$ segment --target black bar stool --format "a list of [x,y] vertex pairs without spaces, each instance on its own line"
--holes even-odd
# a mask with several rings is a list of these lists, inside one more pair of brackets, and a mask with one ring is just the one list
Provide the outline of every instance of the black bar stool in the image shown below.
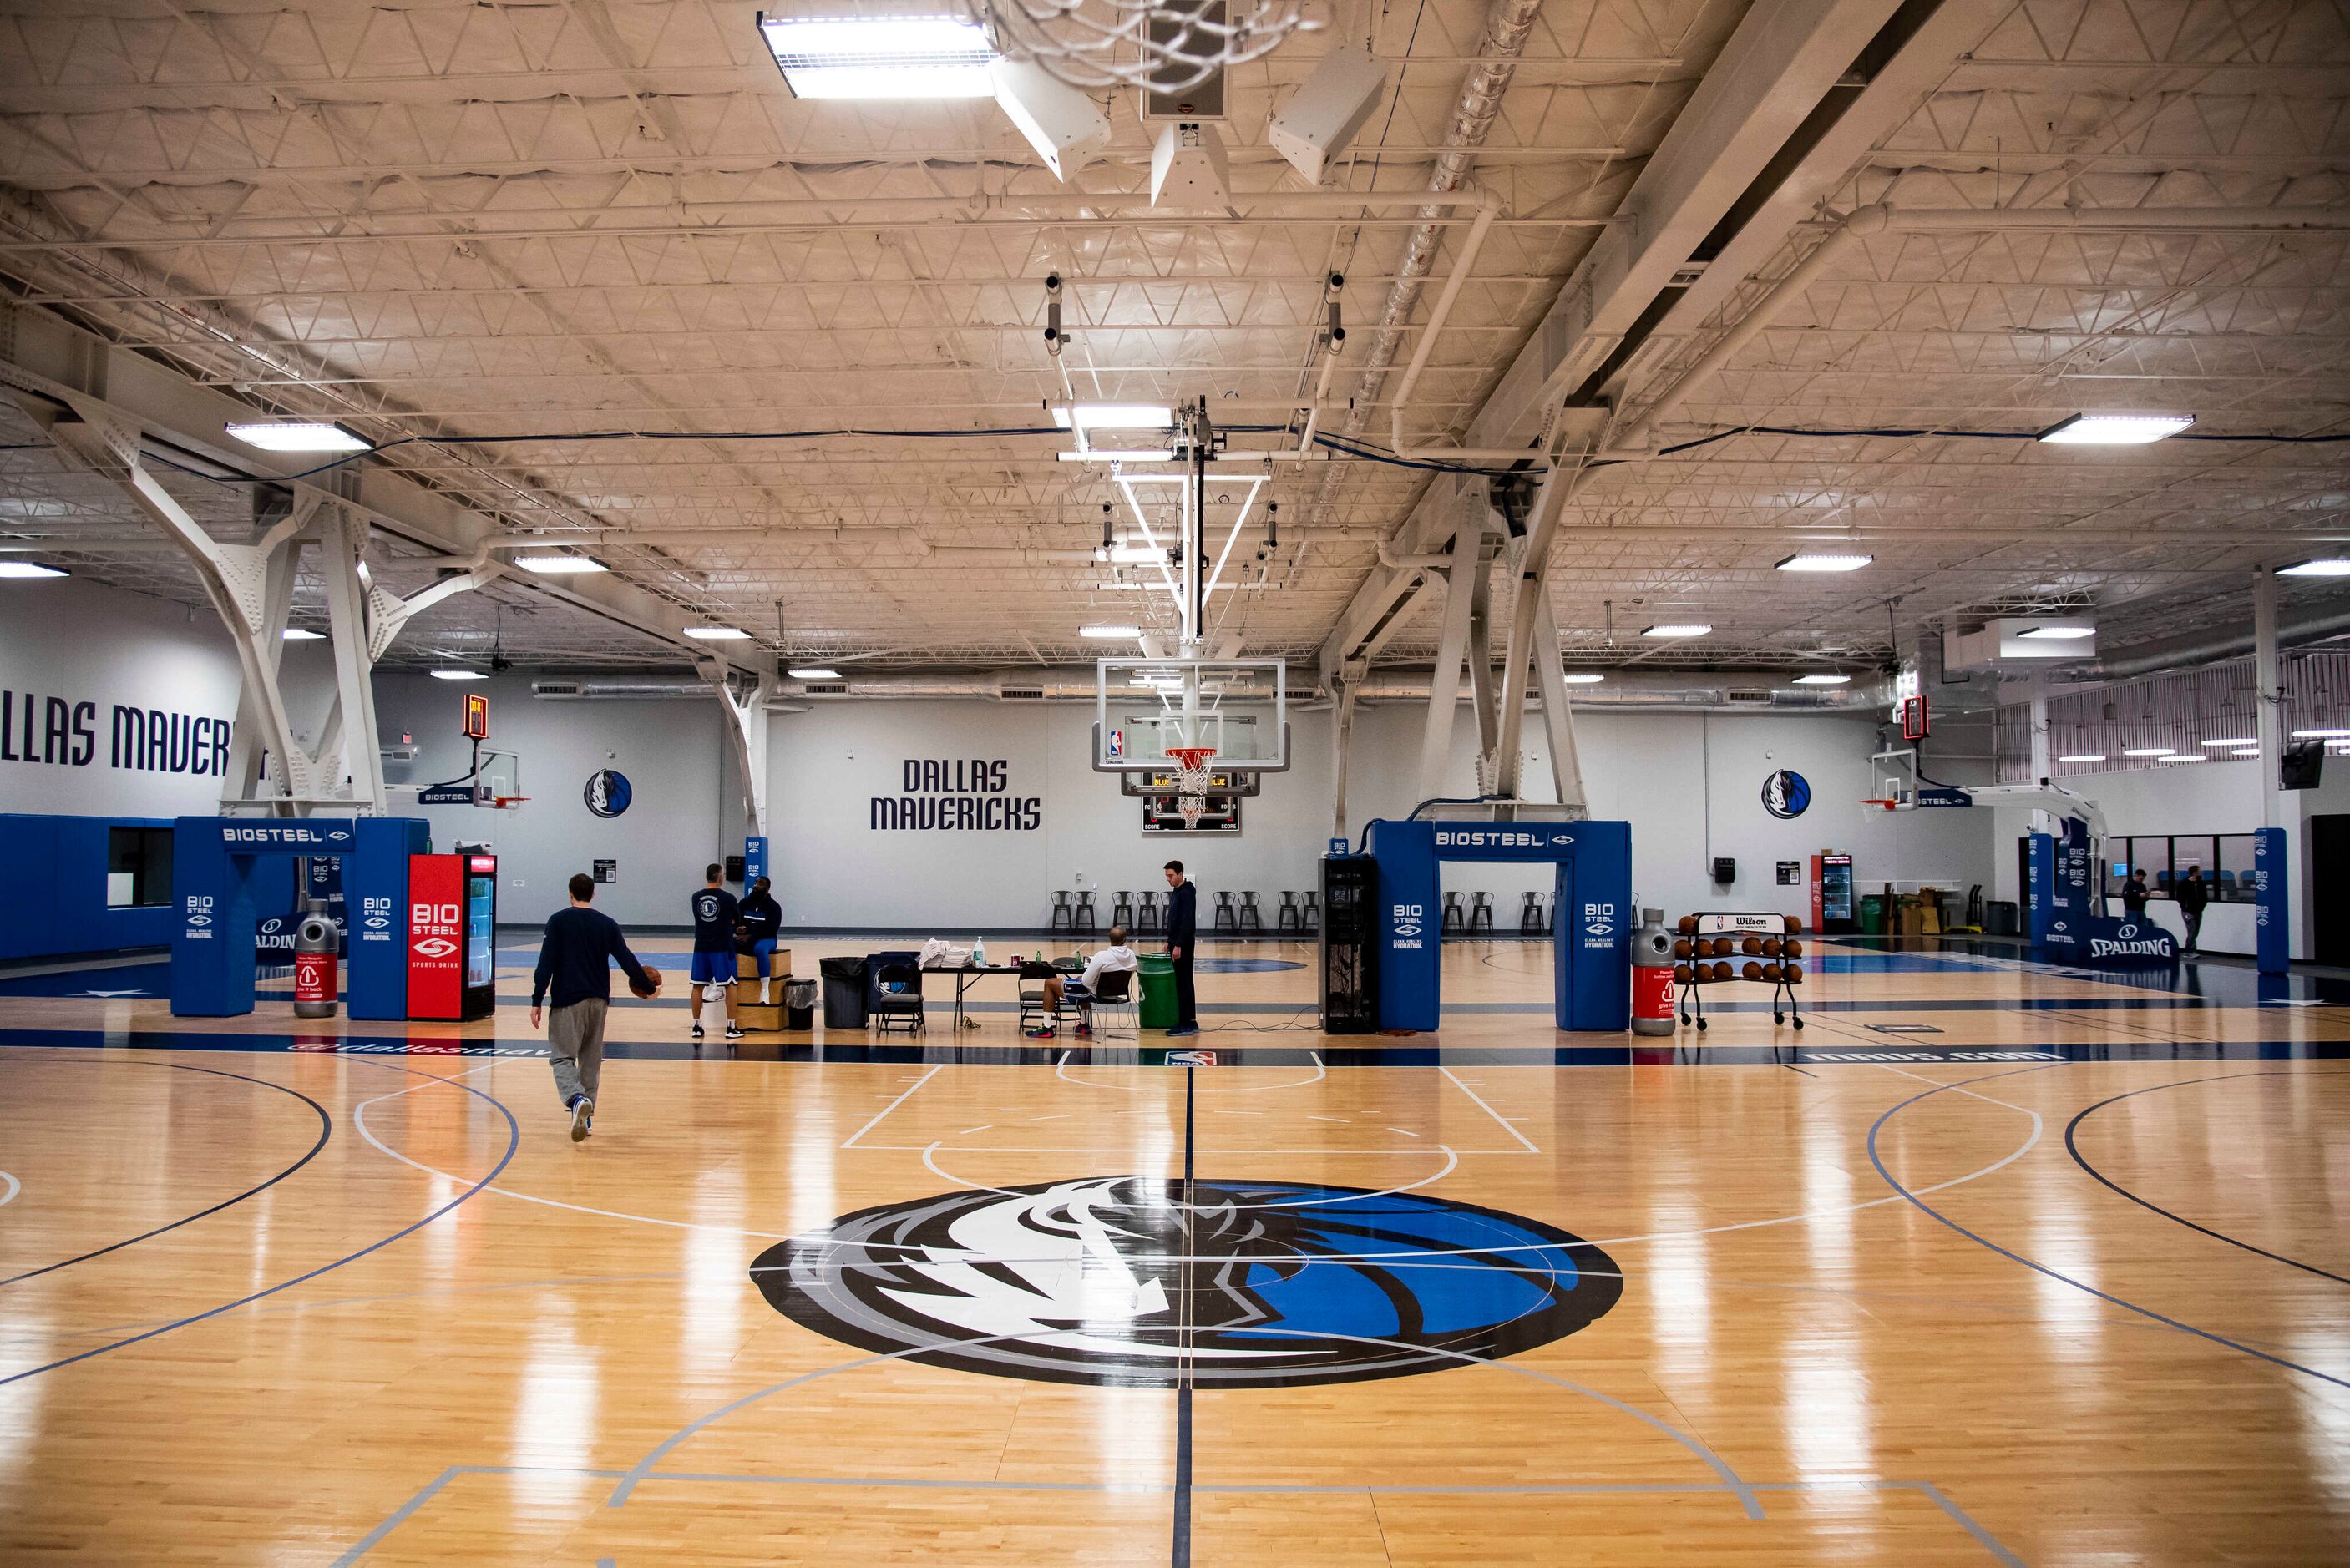
[[1280,902],[1276,917],[1276,931],[1303,931],[1297,894],[1290,889],[1280,892]]
[[1157,933],[1164,930],[1163,909],[1160,894],[1155,890],[1145,889],[1140,892],[1134,930],[1138,933]]
[[1239,928],[1232,891],[1220,889],[1217,893],[1217,902],[1211,929],[1217,930],[1230,930],[1237,932]]
[[1054,895],[1054,904],[1047,930],[1075,930],[1074,911],[1071,904],[1068,890],[1056,888]]
[[1524,893],[1519,929],[1522,935],[1542,935],[1545,929],[1545,919],[1543,906],[1543,897],[1538,891],[1529,890]]
[[1444,894],[1440,931],[1444,932],[1456,932],[1464,929],[1463,914],[1460,891],[1448,889]]
[[1093,933],[1097,931],[1094,889],[1078,890],[1071,929],[1073,934],[1079,932]]
[[1303,892],[1302,931],[1310,934],[1317,934],[1320,929],[1320,900],[1318,889],[1309,889]]
[[1477,890],[1472,893],[1467,925],[1467,929],[1471,932],[1482,930],[1490,934],[1494,929],[1492,911],[1492,894],[1487,890]]
[[1260,934],[1263,932],[1259,904],[1259,894],[1252,889],[1240,893],[1240,903],[1238,929],[1242,931],[1253,930]]
[[1112,925],[1123,927],[1132,932],[1136,928],[1131,891],[1121,890],[1114,893],[1112,910]]

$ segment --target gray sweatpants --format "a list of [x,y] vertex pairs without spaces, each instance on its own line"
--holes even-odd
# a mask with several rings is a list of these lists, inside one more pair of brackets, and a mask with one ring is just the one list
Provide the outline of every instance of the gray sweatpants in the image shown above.
[[609,999],[589,997],[573,1004],[553,1009],[548,1015],[548,1038],[551,1065],[559,1096],[566,1108],[582,1093],[592,1100],[597,1094],[604,1049],[604,1033]]

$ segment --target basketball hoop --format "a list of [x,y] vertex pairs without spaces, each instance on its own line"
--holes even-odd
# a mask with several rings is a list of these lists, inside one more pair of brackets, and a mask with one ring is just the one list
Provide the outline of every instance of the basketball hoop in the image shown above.
[[1167,748],[1167,755],[1177,764],[1177,783],[1179,793],[1187,797],[1205,796],[1211,785],[1210,763],[1217,753],[1217,748],[1211,746],[1180,746]]
[[1203,796],[1196,794],[1185,794],[1179,797],[1179,815],[1187,831],[1195,830],[1201,818],[1205,813],[1207,803]]
[[1864,805],[1875,805],[1887,811],[1897,810],[1898,802],[1892,799],[1875,798],[1862,798],[1859,803]]

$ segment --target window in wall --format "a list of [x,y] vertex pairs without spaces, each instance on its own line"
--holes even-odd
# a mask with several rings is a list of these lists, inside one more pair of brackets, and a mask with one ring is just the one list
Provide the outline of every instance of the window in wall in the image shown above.
[[2214,840],[2217,872],[2206,872],[2217,881],[2211,895],[2214,900],[2253,902],[2256,896],[2253,865],[2254,835],[2247,834],[2218,836]]
[[172,829],[159,827],[116,826],[109,828],[109,857],[106,900],[109,908],[168,906],[172,897]]

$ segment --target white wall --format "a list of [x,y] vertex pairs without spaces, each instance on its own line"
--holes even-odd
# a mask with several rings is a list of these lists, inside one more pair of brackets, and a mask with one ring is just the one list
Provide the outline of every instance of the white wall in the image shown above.
[[[1331,821],[1330,715],[1306,712],[1293,718],[1293,769],[1266,777],[1262,795],[1243,803],[1241,836],[1187,839],[1142,835],[1135,803],[1089,766],[1090,709],[929,701],[830,704],[775,720],[771,797],[779,890],[787,923],[939,927],[1029,925],[1045,919],[1055,889],[1095,886],[1105,910],[1114,890],[1156,887],[1161,861],[1180,856],[1206,890],[1255,888],[1270,910],[1280,890],[1313,888]],[[1631,822],[1638,898],[1673,911],[1729,907],[1808,912],[1809,885],[1776,886],[1773,863],[1832,847],[1855,852],[1862,878],[1939,882],[1961,888],[1989,879],[1989,813],[1882,813],[1856,804],[1871,788],[1875,726],[1864,721],[1807,717],[1587,712],[1577,722],[1593,815]],[[1037,799],[1042,820],[1035,832],[874,831],[871,798],[899,794],[907,758],[1005,759],[1010,794]],[[1350,790],[1351,834],[1375,816],[1401,817],[1416,804],[1422,709],[1400,702],[1358,714]],[[1546,877],[1501,866],[1449,867],[1447,887],[1494,891],[1497,927],[1513,929],[1522,890],[1549,888]],[[1814,804],[1802,818],[1781,823],[1761,805],[1762,782],[1779,767],[1794,767],[1812,784]],[[1464,715],[1455,731],[1450,793],[1473,794],[1474,724]],[[1538,725],[1529,732],[1529,789],[1546,789],[1549,762]],[[1740,877],[1726,889],[1710,883],[1711,855],[1736,857]]]
[[[597,905],[622,921],[675,926],[688,922],[687,900],[708,861],[742,847],[739,811],[722,817],[722,718],[716,699],[600,702],[540,701],[531,696],[529,678],[513,675],[463,685],[410,673],[380,672],[375,682],[380,729],[389,740],[411,732],[421,750],[415,764],[388,770],[390,783],[428,784],[463,776],[471,749],[462,732],[463,693],[481,692],[490,697],[490,746],[521,753],[517,787],[530,801],[511,811],[464,806],[416,807],[411,795],[392,794],[391,811],[430,820],[435,849],[445,849],[459,838],[491,841],[500,858],[500,920],[509,924],[536,924],[566,901],[565,881],[600,857],[618,861],[618,882],[598,889]],[[624,815],[608,821],[588,811],[583,792],[590,776],[607,766],[621,772],[632,784],[633,801]]]
[[[0,811],[39,814],[166,816],[216,812],[222,781],[216,774],[151,771],[120,763],[114,754],[111,715],[116,704],[231,724],[234,719],[241,678],[234,649],[213,614],[66,578],[0,581],[0,691],[14,698],[9,752],[23,753],[23,706],[29,692],[45,722],[51,698],[81,710],[90,740],[56,761],[0,760]],[[47,758],[46,733],[36,736],[36,754]]]

